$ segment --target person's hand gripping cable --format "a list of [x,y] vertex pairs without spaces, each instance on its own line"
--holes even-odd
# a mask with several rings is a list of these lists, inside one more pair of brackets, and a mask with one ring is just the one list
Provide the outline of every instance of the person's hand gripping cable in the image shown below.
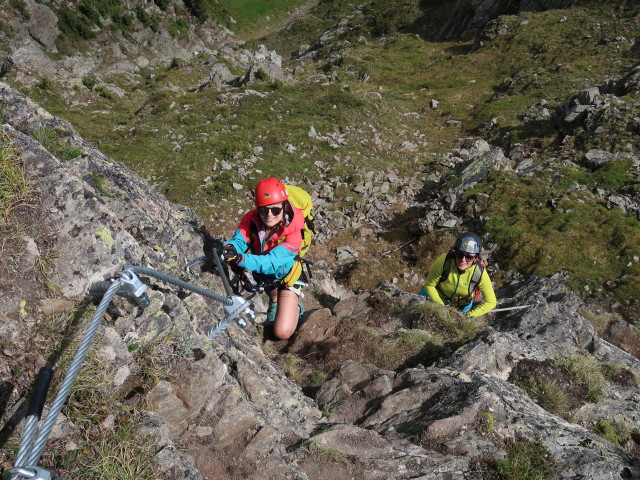
[[239,254],[236,249],[234,245],[230,244],[223,245],[221,260],[226,263],[232,265],[236,265],[243,261],[243,255]]

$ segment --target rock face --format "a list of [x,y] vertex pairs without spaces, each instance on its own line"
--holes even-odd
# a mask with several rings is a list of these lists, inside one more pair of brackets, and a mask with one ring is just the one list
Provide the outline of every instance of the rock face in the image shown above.
[[[100,80],[113,75],[136,74],[143,68],[165,66],[176,60],[185,60],[202,53],[210,55],[225,45],[236,43],[231,32],[210,19],[203,23],[185,14],[190,21],[178,17],[172,8],[163,11],[153,2],[130,2],[122,15],[129,19],[131,30],[124,36],[119,29],[99,28],[95,23],[91,33],[95,38],[83,38],[85,48],[75,53],[67,53],[58,61],[51,60],[49,54],[60,54],[56,45],[61,33],[61,24],[73,17],[59,19],[69,8],[66,2],[54,1],[46,5],[30,0],[20,3],[19,14],[12,8],[4,9],[0,14],[0,20],[5,27],[0,32],[0,39],[7,49],[0,54],[4,74],[10,73],[20,84],[29,87],[44,79],[66,85],[81,85],[81,80],[87,76]],[[172,23],[180,22],[183,32],[178,36],[170,34]],[[167,22],[152,28],[139,19],[145,18],[147,23],[154,18]],[[112,22],[111,18],[102,18],[97,22],[103,27]]]
[[[0,102],[6,123],[1,132],[19,152],[29,178],[33,179],[33,207],[22,238],[5,240],[5,255],[11,251],[11,264],[3,259],[0,307],[0,336],[3,346],[0,376],[21,385],[1,405],[11,413],[27,390],[36,369],[45,362],[39,349],[24,346],[24,338],[45,342],[38,325],[47,311],[59,315],[81,304],[91,283],[115,275],[125,264],[148,266],[173,276],[193,281],[214,292],[224,292],[218,279],[206,273],[197,279],[186,277],[185,262],[202,254],[201,223],[191,211],[169,202],[123,165],[113,160],[79,137],[68,124],[55,118],[6,85],[0,83]],[[149,405],[152,413],[141,425],[155,440],[156,457],[165,478],[264,478],[265,472],[275,478],[305,478],[286,456],[286,448],[309,435],[321,415],[312,400],[304,396],[258,348],[255,337],[233,327],[213,344],[203,333],[222,315],[221,304],[159,284],[150,290],[150,305],[142,312],[121,299],[114,299],[95,346],[105,354],[113,367],[113,398],[141,396],[136,380],[142,372],[131,349],[170,342],[179,362],[167,363],[164,379],[151,385],[140,400]],[[37,128],[46,128],[60,136],[67,146],[83,153],[73,161],[61,161],[29,136]],[[47,271],[47,283],[53,288],[34,288],[33,279],[46,251],[54,259]],[[10,372],[20,364],[25,366],[24,378]]]
[[553,9],[565,8],[575,3],[575,0],[488,0],[481,2],[475,2],[471,0],[457,0],[454,5],[447,4],[446,11],[438,12],[423,24],[424,35],[431,40],[439,41],[457,39],[469,40],[477,36],[490,21],[501,15],[512,15],[524,11],[542,11]]
[[[93,347],[110,363],[110,403],[147,406],[136,426],[154,440],[152,450],[161,479],[366,478],[475,478],[490,460],[507,456],[508,442],[537,442],[545,448],[552,473],[561,478],[638,478],[640,465],[627,451],[593,432],[594,424],[604,421],[623,425],[629,431],[640,428],[640,392],[637,381],[603,383],[599,403],[584,402],[573,407],[574,424],[545,410],[510,380],[513,372],[527,362],[540,362],[572,354],[588,355],[604,365],[625,373],[640,371],[639,359],[600,339],[581,312],[588,307],[554,280],[532,278],[500,294],[516,303],[533,303],[535,307],[497,317],[474,339],[431,365],[391,371],[347,360],[331,373],[312,401],[263,353],[255,326],[242,330],[234,325],[211,342],[204,333],[222,313],[220,303],[151,279],[150,305],[142,311],[120,297],[114,300]],[[20,419],[20,407],[35,372],[46,360],[43,346],[56,336],[41,328],[67,312],[91,310],[87,290],[92,281],[110,278],[126,264],[147,266],[222,293],[221,280],[207,272],[187,274],[185,262],[202,254],[201,222],[189,209],[172,204],[119,162],[108,157],[78,135],[70,125],[48,114],[21,94],[0,83],[0,105],[5,120],[1,135],[15,147],[33,184],[31,202],[11,218],[20,234],[5,237],[0,286],[0,376],[11,380],[12,389],[0,390],[3,423]],[[408,330],[413,307],[420,298],[387,285],[377,291],[353,296],[326,277],[322,283],[334,306],[311,312],[289,350],[313,357],[341,341],[334,335],[340,323],[377,318],[371,335],[388,336]],[[480,143],[463,155],[480,167],[505,168],[509,165],[503,154]],[[83,441],[77,426],[63,417],[57,435],[71,450]],[[61,143],[49,142],[46,148],[32,136],[43,128],[54,133]],[[359,187],[364,197],[380,193],[368,178]],[[392,299],[396,309],[385,318],[379,304]],[[149,363],[165,365],[159,377],[148,377]],[[60,160],[60,150],[81,153],[72,160]],[[610,326],[610,340],[620,335],[620,325]]]
[[[313,439],[338,450],[341,454],[358,458],[370,468],[365,478],[408,478],[439,473],[472,472],[474,458],[503,456],[505,452],[499,439],[514,438],[521,435],[531,440],[540,440],[552,454],[556,463],[552,471],[561,478],[631,478],[639,473],[639,464],[622,451],[585,428],[605,418],[612,422],[623,417],[629,428],[637,428],[640,418],[637,414],[640,392],[637,387],[609,385],[607,394],[596,404],[587,404],[577,411],[578,424],[566,422],[539,407],[519,388],[507,381],[512,370],[521,362],[534,359],[541,360],[588,350],[605,364],[623,365],[631,371],[638,371],[640,360],[599,339],[591,325],[579,312],[584,306],[575,295],[566,293],[561,285],[551,280],[535,278],[514,288],[514,303],[528,299],[536,305],[523,313],[513,313],[497,321],[474,340],[433,366],[392,372],[348,361],[342,364],[322,386],[316,397],[319,407],[329,412],[328,421],[338,424]],[[370,450],[361,445],[389,446],[389,453],[398,438],[410,443],[411,453],[396,460],[387,472],[391,460],[387,455],[372,456]],[[433,445],[439,446],[434,456]]]

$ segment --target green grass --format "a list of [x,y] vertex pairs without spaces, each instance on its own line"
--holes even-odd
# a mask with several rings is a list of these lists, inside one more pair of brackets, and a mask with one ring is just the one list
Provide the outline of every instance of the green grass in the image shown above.
[[[383,335],[375,329],[365,326],[354,329],[345,340],[350,347],[354,361],[369,362],[381,368],[393,370],[401,368],[412,367],[418,364],[428,365],[438,358],[442,350],[442,338],[432,332],[416,330],[400,331],[393,335]],[[344,355],[350,355],[344,351]],[[335,364],[328,367],[333,368]]]
[[[308,0],[228,0],[224,1],[223,6],[218,0],[212,0],[208,9],[213,17],[232,30],[243,36],[264,30],[285,20],[294,9],[304,4]],[[233,18],[234,22],[231,22],[229,16]]]
[[153,438],[141,436],[136,430],[133,418],[121,418],[120,422],[114,429],[104,431],[100,437],[93,442],[91,446],[81,452],[77,461],[81,468],[74,475],[81,480],[134,480],[143,478],[153,480],[159,478],[154,473],[154,457],[152,452]]
[[[577,191],[569,195],[561,194],[572,181],[580,176],[591,182],[590,176],[598,174],[599,170],[592,174],[576,171],[572,174],[545,178],[544,174],[533,177],[519,178],[511,173],[497,173],[465,194],[469,198],[478,193],[485,193],[490,196],[488,209],[482,214],[489,216],[484,228],[499,246],[501,258],[509,258],[510,268],[541,276],[550,276],[561,269],[569,273],[568,284],[577,289],[583,289],[587,286],[594,291],[601,289],[604,282],[611,282],[608,289],[620,298],[627,298],[635,292],[640,273],[640,267],[635,261],[628,267],[640,238],[640,227],[635,214],[626,214],[619,208],[608,209],[605,203],[589,193]],[[559,180],[557,198],[549,188],[555,180]],[[615,172],[611,181],[616,183],[620,176],[613,165],[610,170]]]
[[569,412],[569,401],[567,396],[563,389],[564,387],[552,381],[536,376],[535,377],[515,378],[514,382],[521,388],[539,405],[547,411],[566,419]]
[[357,457],[353,457],[348,455],[345,455],[334,449],[329,447],[323,446],[318,443],[314,441],[310,441],[308,445],[309,454],[318,455],[322,457],[329,462],[334,463],[346,465],[357,461]]
[[532,441],[522,437],[516,437],[515,439],[509,438],[506,443],[506,450],[507,456],[503,459],[496,460],[494,467],[495,472],[501,480],[543,480],[552,478],[553,469],[555,462],[549,450],[543,445],[541,440]]
[[[64,413],[74,425],[85,431],[90,429],[92,425],[97,425],[103,422],[109,413],[112,397],[109,390],[115,370],[108,360],[90,349],[74,382],[68,402],[63,410]],[[72,357],[64,357],[59,372],[66,372]],[[66,353],[75,355],[75,351]]]
[[10,0],[9,2],[10,6],[17,10],[22,18],[28,21],[31,18],[29,12],[28,13],[26,2],[23,0]]
[[604,395],[604,389],[607,384],[607,382],[600,366],[594,357],[585,352],[575,354],[562,359],[562,364],[567,371],[575,380],[579,384],[586,388],[586,398],[588,401],[595,402]]
[[[400,0],[367,4],[367,15],[353,17],[345,33],[320,48],[318,64],[306,63],[293,86],[264,80],[249,87],[266,96],[248,95],[222,105],[219,93],[209,89],[194,93],[209,69],[200,58],[148,76],[147,82],[123,87],[128,91],[126,99],[94,97],[90,107],[70,110],[50,92],[35,88],[31,95],[52,111],[75,124],[84,136],[155,184],[172,200],[192,207],[215,229],[212,219],[235,222],[238,208],[248,207],[247,193],[264,174],[320,180],[313,162],[322,161],[331,166],[331,174],[350,184],[357,180],[356,168],[373,170],[390,167],[402,176],[442,169],[432,165],[434,154],[445,153],[458,146],[460,138],[478,134],[477,128],[488,119],[497,117],[498,124],[485,138],[506,147],[513,143],[536,139],[534,161],[556,156],[560,140],[569,134],[578,149],[596,146],[614,150],[630,141],[628,132],[618,132],[620,125],[605,123],[615,134],[608,145],[598,145],[598,139],[574,125],[558,129],[552,122],[521,122],[527,108],[545,98],[551,111],[585,87],[603,84],[605,78],[622,75],[634,62],[626,44],[602,39],[637,37],[637,6],[614,12],[606,2],[583,2],[573,8],[501,17],[494,28],[505,26],[506,35],[497,35],[472,52],[470,42],[427,42],[412,33],[426,17],[442,15],[448,7],[441,2]],[[638,298],[640,274],[638,261],[626,267],[640,238],[636,218],[606,204],[590,192],[563,193],[575,181],[589,190],[605,187],[614,190],[633,187],[626,160],[618,160],[593,171],[552,166],[544,173],[528,179],[502,173],[494,174],[468,194],[487,193],[490,197],[484,230],[498,246],[497,257],[508,260],[509,270],[545,276],[567,270],[571,288],[592,293],[612,293],[620,299]],[[254,39],[247,48],[263,43],[284,55],[284,67],[292,67],[287,55],[299,46],[311,43],[355,8],[355,4],[328,0],[315,5],[308,16],[262,39],[263,27],[276,24],[300,2],[235,0],[223,3],[207,1],[208,12],[225,19],[229,13],[238,23],[231,28]],[[311,126],[321,135],[341,134],[347,144],[336,149],[307,135]],[[356,269],[371,280],[381,263],[360,261]],[[416,133],[425,141],[414,154],[399,150],[403,140],[416,142]],[[313,74],[327,74],[336,80],[309,84],[303,80]],[[211,170],[217,159],[230,162],[235,168],[229,171]],[[256,146],[264,148],[257,161],[242,172]],[[384,42],[371,33],[372,24],[386,32]],[[184,22],[174,25],[176,35],[186,35]],[[440,101],[439,109],[428,108],[431,98]],[[506,77],[514,79],[507,88],[499,88]],[[231,187],[232,182],[245,186],[239,192]],[[294,153],[287,152],[287,144],[297,147]],[[237,76],[246,72],[231,66]],[[448,124],[449,119],[463,122],[458,125]],[[167,83],[180,90],[166,89]],[[562,155],[575,154],[568,148]]]
[[466,316],[453,308],[426,301],[417,304],[413,309],[413,328],[421,329],[436,332],[442,336],[446,342],[465,342],[472,339],[481,331],[483,324],[478,318]]
[[580,314],[584,316],[593,326],[596,330],[599,336],[603,336],[604,333],[612,322],[622,320],[622,316],[618,314],[600,311],[595,311],[588,309],[580,310]]
[[0,223],[6,222],[12,210],[25,203],[31,190],[32,185],[25,173],[21,160],[17,151],[12,145],[9,137],[5,133],[0,133]]
[[625,446],[631,435],[631,429],[625,424],[614,422],[604,419],[600,419],[595,426],[594,431],[612,443],[622,448]]

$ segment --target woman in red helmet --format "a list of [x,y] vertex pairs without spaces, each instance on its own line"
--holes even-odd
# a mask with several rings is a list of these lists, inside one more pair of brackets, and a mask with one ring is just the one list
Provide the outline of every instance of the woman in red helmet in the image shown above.
[[259,274],[268,283],[279,283],[275,286],[265,290],[270,298],[266,322],[274,326],[274,335],[280,339],[288,339],[294,332],[304,312],[302,303],[299,299],[301,285],[297,281],[301,272],[301,264],[295,260],[302,245],[302,230],[304,226],[304,214],[289,202],[286,187],[276,178],[269,178],[259,181],[255,188],[255,208],[245,214],[231,239],[224,244],[222,258],[226,262]]

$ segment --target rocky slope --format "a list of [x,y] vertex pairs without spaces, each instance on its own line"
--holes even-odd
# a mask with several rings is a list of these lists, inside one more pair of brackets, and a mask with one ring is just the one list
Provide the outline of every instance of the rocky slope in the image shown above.
[[[537,307],[496,317],[476,338],[452,353],[444,348],[437,362],[394,371],[346,360],[322,384],[313,401],[285,376],[261,348],[260,329],[233,327],[212,342],[203,334],[221,313],[220,304],[152,280],[151,305],[142,311],[120,298],[113,303],[93,347],[97,357],[107,358],[108,400],[103,419],[82,430],[69,409],[61,416],[49,449],[65,456],[118,428],[122,420],[118,410],[138,411],[138,428],[150,436],[157,477],[176,479],[225,478],[490,478],[497,458],[508,458],[515,444],[539,445],[550,472],[562,478],[633,478],[640,475],[635,435],[618,446],[593,432],[595,423],[621,424],[629,431],[640,428],[640,392],[635,374],[640,370],[639,359],[600,339],[582,313],[590,309],[555,281],[533,278],[500,293],[514,302],[535,302]],[[2,295],[0,305],[2,356],[4,444],[11,439],[11,426],[19,422],[31,380],[39,366],[62,355],[50,355],[52,350],[73,350],[52,329],[79,329],[79,325],[59,321],[75,316],[78,323],[93,310],[86,293],[90,282],[114,275],[124,264],[146,265],[221,292],[219,279],[205,272],[195,278],[186,277],[184,264],[202,253],[201,221],[190,211],[170,203],[119,162],[109,158],[76,134],[72,127],[49,114],[3,83],[0,98],[5,120],[3,136],[17,150],[34,188],[28,203],[9,218],[3,229]],[[364,325],[377,315],[371,334],[383,338],[416,327],[413,310],[418,297],[385,285],[379,290],[388,302],[372,304],[373,291],[343,299],[330,309],[313,309],[289,349],[306,353],[309,359],[341,341],[333,334],[341,324]],[[597,403],[582,400],[571,408],[572,424],[542,408],[510,380],[513,372],[530,362],[543,362],[574,354],[582,354],[629,376],[604,383]],[[70,162],[58,159],[32,137],[37,127],[56,129],[67,146],[83,153]],[[63,468],[50,456],[44,456],[50,469]],[[2,466],[7,469],[12,460],[6,449]],[[146,376],[151,360],[160,371]],[[46,256],[48,268],[38,269]]]
[[[496,117],[480,127],[480,138],[462,139],[458,148],[436,158],[419,177],[400,177],[390,168],[383,170],[358,169],[359,180],[349,185],[332,173],[335,166],[321,161],[314,164],[323,179],[305,184],[313,192],[317,223],[322,226],[316,238],[317,250],[349,228],[358,233],[352,242],[324,255],[336,261],[317,263],[314,282],[306,299],[307,321],[290,342],[272,342],[261,327],[231,328],[212,342],[204,334],[223,313],[220,304],[151,278],[150,306],[143,310],[119,297],[111,305],[87,361],[87,370],[60,418],[41,464],[65,478],[99,478],[87,456],[99,457],[99,445],[115,441],[128,423],[136,424],[136,444],[152,463],[156,478],[312,478],[505,478],[518,459],[530,460],[538,475],[554,478],[640,478],[640,424],[640,338],[632,302],[625,305],[623,317],[593,307],[563,285],[567,271],[546,279],[511,272],[492,254],[497,245],[489,243],[490,271],[501,275],[503,306],[533,304],[532,309],[489,315],[476,334],[462,340],[442,340],[442,319],[419,315],[420,298],[397,288],[398,282],[417,292],[421,277],[413,259],[419,252],[411,242],[401,245],[404,273],[401,279],[357,294],[338,284],[332,274],[348,275],[358,259],[368,254],[362,245],[382,239],[391,224],[423,237],[463,225],[485,225],[490,195],[465,195],[490,175],[503,171],[523,180],[596,169],[623,160],[633,181],[621,188],[575,184],[544,199],[554,211],[570,196],[640,216],[637,188],[640,162],[631,134],[638,131],[640,79],[637,66],[600,84],[578,87],[568,102],[554,109],[545,100],[530,106],[522,118],[525,125],[557,130],[563,145],[551,153],[534,141],[510,142]],[[0,226],[0,471],[11,467],[32,381],[39,367],[50,362],[57,370],[54,392],[97,301],[86,292],[92,281],[108,278],[127,265],[145,265],[222,293],[222,282],[209,272],[186,272],[185,263],[203,253],[203,221],[188,209],[168,201],[144,180],[82,138],[74,129],[4,83],[0,85],[1,149],[14,148],[31,182],[32,192]],[[141,81],[144,69],[205,53],[208,77],[192,79],[193,91],[225,91],[218,101],[227,108],[258,92],[230,87],[254,82],[259,74],[286,81],[290,78],[274,51],[235,49],[232,34],[211,22],[187,25],[188,35],[177,40],[165,30],[139,27],[132,36],[102,31],[83,51],[57,61],[58,5],[25,1],[21,18],[6,9],[1,17],[3,75],[26,87],[47,79],[69,87],[90,76],[115,96],[123,92],[110,77]],[[435,28],[422,29],[425,37],[476,39],[476,47],[518,27],[514,19],[502,18],[482,29],[496,15],[568,6],[570,1],[483,2],[480,9],[467,0],[454,2],[456,12]],[[348,17],[293,56],[310,60],[322,49],[341,58],[339,43],[350,27]],[[321,136],[311,125],[308,138],[338,148],[345,143],[344,131]],[[498,87],[496,92],[516,92],[529,80],[516,72]],[[308,82],[338,82],[336,70],[306,76]],[[251,158],[238,160],[243,176],[261,156],[255,149]],[[632,283],[637,250],[630,248],[626,281]],[[425,141],[418,136],[397,148],[412,153]],[[70,88],[62,98],[71,105],[83,97]],[[143,4],[149,14],[159,13],[157,4]],[[411,215],[396,219],[398,203]],[[189,138],[177,138],[176,148],[189,144]],[[152,101],[140,117],[155,113]],[[629,147],[619,148],[620,139],[629,139]]]
[[[96,5],[83,8],[58,1],[43,3],[29,0],[13,3],[0,13],[0,43],[5,46],[0,51],[1,72],[23,86],[30,87],[44,80],[56,83],[68,90],[68,97],[74,97],[73,87],[80,88],[84,78],[91,78],[99,85],[106,85],[117,92],[116,85],[109,80],[120,75],[132,82],[140,74],[154,68],[165,67],[172,63],[187,60],[201,54],[215,55],[226,46],[239,44],[231,32],[210,18],[202,23],[183,9],[159,8],[160,2],[129,2],[125,5],[113,1],[108,7],[120,7],[117,11],[105,13],[93,10],[92,23],[84,27],[88,19],[77,12],[95,8],[108,8]],[[62,51],[58,48],[66,34],[74,44]],[[127,18],[124,28],[115,23],[114,18]],[[78,38],[78,30],[82,31],[84,38]]]

